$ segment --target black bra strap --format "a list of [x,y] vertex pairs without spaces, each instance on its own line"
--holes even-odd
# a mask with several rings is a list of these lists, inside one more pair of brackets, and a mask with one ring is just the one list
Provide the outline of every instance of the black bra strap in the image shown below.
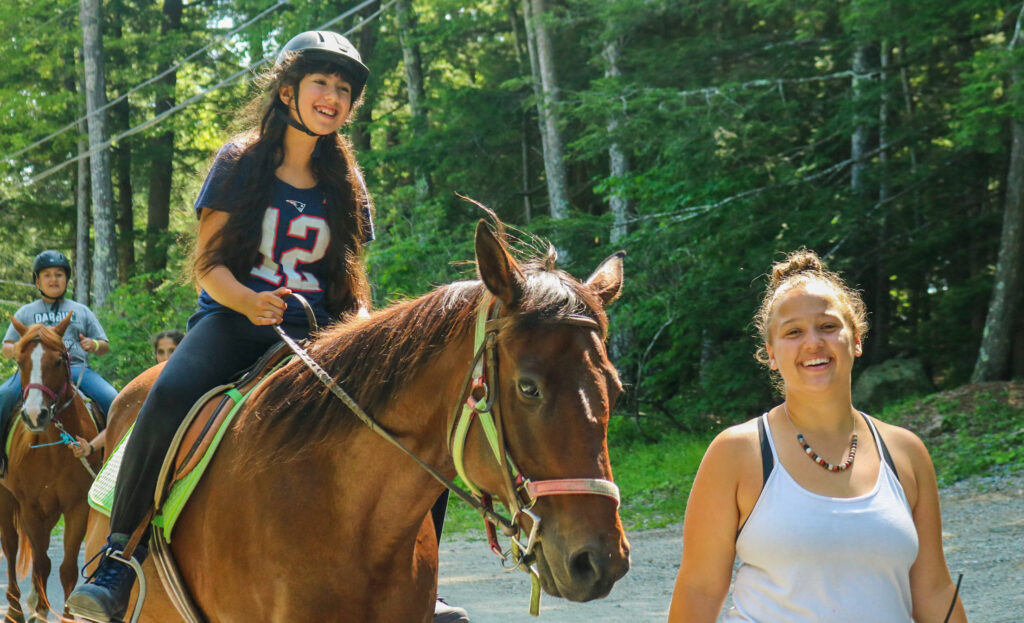
[[899,475],[887,446],[881,436],[877,431],[872,421],[865,413],[861,412],[862,417],[864,418],[873,436],[877,440],[879,447],[880,445],[883,460],[887,463],[899,481]]
[[761,454],[763,481],[763,485],[766,484],[769,477],[774,466],[774,460],[771,447],[765,429],[765,416],[758,417],[758,430]]

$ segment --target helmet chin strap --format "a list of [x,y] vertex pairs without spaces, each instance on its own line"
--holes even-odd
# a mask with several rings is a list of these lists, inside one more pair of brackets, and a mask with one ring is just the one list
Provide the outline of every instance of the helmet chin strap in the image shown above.
[[317,139],[311,158],[318,158],[324,138],[330,135],[323,135],[317,134],[308,129],[305,124],[292,118],[291,116],[279,108],[275,108],[275,113],[280,119],[290,126],[312,137],[316,137]]

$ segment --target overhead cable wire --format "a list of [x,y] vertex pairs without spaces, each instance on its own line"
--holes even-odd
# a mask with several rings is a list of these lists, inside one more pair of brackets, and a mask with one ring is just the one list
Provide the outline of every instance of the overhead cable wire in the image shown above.
[[228,38],[236,34],[280,7],[288,4],[290,0],[280,0],[276,3],[240,26],[213,40],[206,45],[185,57],[164,71],[130,89],[115,99],[108,102],[99,108],[70,123],[41,139],[17,151],[3,157],[3,161],[9,161],[47,142],[69,130],[76,127],[80,123],[86,121],[88,117],[100,113],[124,100],[130,95],[176,71],[185,63],[219,43],[225,42]]
[[[87,152],[79,154],[32,177],[21,185],[26,186],[32,185],[50,176],[73,163],[89,157],[106,149],[116,142],[156,125],[168,117],[206,96],[209,93],[235,82],[243,75],[252,71],[268,61],[269,57],[265,57],[251,65],[229,76],[215,85],[195,94],[179,104],[156,116],[113,137],[102,143],[95,145]],[[321,30],[380,0],[365,0],[362,3],[318,27],[317,30]],[[346,36],[360,29],[385,11],[398,0],[391,0],[365,19],[345,32]]]

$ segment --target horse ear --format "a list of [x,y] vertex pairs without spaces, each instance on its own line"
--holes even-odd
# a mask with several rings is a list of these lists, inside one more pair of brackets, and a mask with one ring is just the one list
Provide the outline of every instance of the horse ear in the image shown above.
[[73,312],[69,312],[65,317],[54,329],[59,336],[63,337],[66,330],[70,324],[72,318]]
[[12,315],[9,316],[16,331],[18,332],[19,336],[23,336],[27,332],[28,328],[16,318]]
[[516,261],[507,251],[502,241],[497,238],[482,218],[478,223],[475,235],[475,250],[479,275],[488,290],[508,307],[515,307],[522,298],[525,279]]
[[607,306],[620,295],[623,278],[623,258],[626,251],[619,251],[604,260],[591,275],[584,284],[602,299],[604,306]]

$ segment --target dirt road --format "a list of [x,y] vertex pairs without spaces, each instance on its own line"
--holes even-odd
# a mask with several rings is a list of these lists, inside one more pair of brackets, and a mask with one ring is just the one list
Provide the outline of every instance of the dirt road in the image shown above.
[[[671,591],[682,548],[680,527],[631,533],[632,569],[604,600],[577,605],[543,595],[539,620],[528,616],[530,582],[524,573],[505,574],[482,540],[461,538],[443,540],[441,550],[440,595],[468,610],[474,623],[510,623],[535,621],[543,623],[662,623],[666,620]],[[971,623],[1024,623],[1024,473],[1010,476],[994,476],[962,482],[941,492],[944,526],[944,546],[952,573],[964,572],[962,594]],[[59,608],[64,599],[53,572],[49,592],[55,606]],[[59,538],[54,538],[50,559],[59,562]],[[6,586],[6,560],[0,567],[0,581]]]

